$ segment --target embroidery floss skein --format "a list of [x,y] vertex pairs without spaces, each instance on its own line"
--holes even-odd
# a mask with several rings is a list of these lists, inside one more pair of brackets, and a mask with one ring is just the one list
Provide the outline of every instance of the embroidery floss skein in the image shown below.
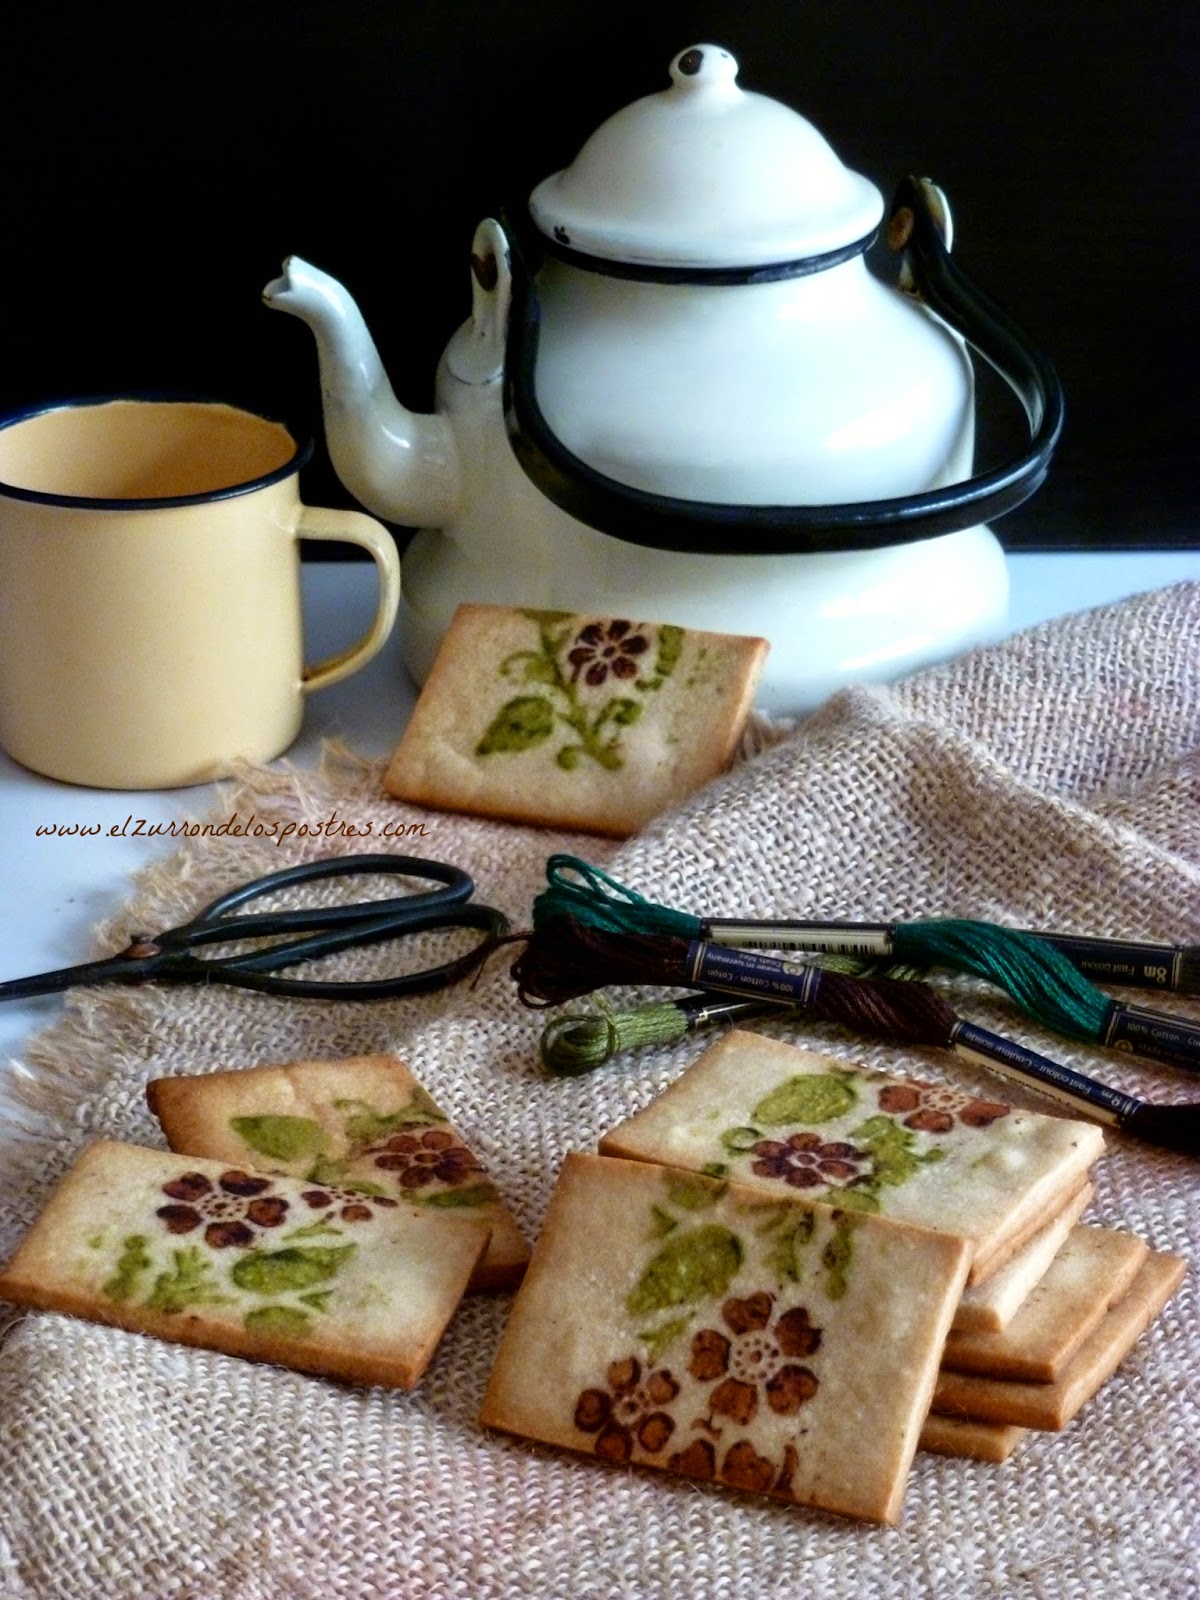
[[892,957],[909,966],[946,968],[980,977],[1003,989],[1026,1013],[1052,1031],[1081,1042],[1109,1046],[1173,1065],[1200,1071],[1200,1027],[1181,1018],[1116,1002],[1088,980],[1059,945],[1078,946],[1073,936],[1039,935],[970,919],[938,919],[892,924],[780,920],[704,919],[651,902],[578,857],[556,853],[547,862],[548,887],[533,903],[533,926],[567,912],[594,927],[617,933],[667,934],[737,947],[837,952],[858,957]]
[[[721,999],[710,993],[698,993],[671,1001],[651,1003],[631,1010],[615,1011],[601,1001],[598,1012],[570,1014],[553,1019],[543,1030],[539,1052],[544,1066],[555,1077],[581,1076],[600,1067],[616,1055],[654,1045],[673,1043],[687,1034],[716,1021],[741,1021],[779,1012],[780,1007],[754,1000]],[[812,963],[853,976],[881,976],[915,981],[924,976],[924,969],[833,955],[816,955]]]
[[1079,1112],[1154,1143],[1190,1153],[1200,1153],[1200,1104],[1158,1106],[1124,1094],[959,1017],[941,996],[923,982],[854,978],[809,964],[797,965],[751,952],[667,935],[612,934],[587,925],[570,915],[542,919],[511,969],[523,1003],[532,1007],[553,1006],[614,984],[703,987],[804,1009],[812,1016],[891,1043],[942,1047],[1020,1081]]
[[754,1001],[719,1000],[708,994],[696,994],[674,1001],[651,1003],[631,1011],[615,1012],[605,1006],[595,1013],[569,1014],[547,1024],[539,1044],[543,1065],[555,1077],[581,1076],[598,1068],[619,1054],[657,1044],[670,1043],[715,1020],[743,1020],[761,1016],[779,1008]]

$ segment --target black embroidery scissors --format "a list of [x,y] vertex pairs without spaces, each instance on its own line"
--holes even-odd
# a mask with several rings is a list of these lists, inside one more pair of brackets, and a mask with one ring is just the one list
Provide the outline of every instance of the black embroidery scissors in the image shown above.
[[[157,981],[188,984],[217,982],[287,997],[345,1000],[376,1000],[448,987],[480,966],[510,928],[507,918],[494,908],[470,902],[476,886],[466,873],[450,865],[418,858],[378,854],[327,858],[274,872],[227,892],[204,907],[190,922],[151,936],[139,936],[115,956],[0,984],[0,1000],[29,998],[79,985]],[[320,980],[278,975],[280,969],[338,952],[425,931],[459,928],[482,929],[485,937],[466,954],[434,967],[378,980]],[[386,899],[232,915],[249,902],[286,888],[366,873],[431,880],[441,887]],[[197,947],[265,938],[278,941],[243,953],[206,956],[195,954]]]

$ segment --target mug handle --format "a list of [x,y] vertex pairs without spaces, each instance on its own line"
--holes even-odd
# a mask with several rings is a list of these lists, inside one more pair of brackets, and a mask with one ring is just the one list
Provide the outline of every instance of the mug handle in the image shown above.
[[385,527],[365,514],[354,511],[302,506],[293,536],[356,544],[367,550],[376,564],[379,586],[377,610],[371,627],[361,639],[341,651],[302,669],[301,690],[306,694],[341,681],[366,664],[384,645],[395,623],[401,592],[401,573],[399,557],[393,538]]

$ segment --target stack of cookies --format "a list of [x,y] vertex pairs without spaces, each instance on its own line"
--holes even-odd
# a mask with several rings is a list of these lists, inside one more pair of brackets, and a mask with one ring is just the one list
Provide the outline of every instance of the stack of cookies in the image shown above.
[[966,1241],[971,1258],[965,1289],[954,1308],[921,1441],[926,1449],[1003,1461],[1027,1428],[1062,1429],[1109,1376],[1176,1289],[1186,1269],[1183,1261],[1118,1230],[1081,1225],[1078,1220],[1092,1194],[1087,1172],[1104,1147],[1101,1131],[1091,1124],[1016,1110],[947,1089],[860,1069],[749,1033],[733,1031],[704,1053],[664,1094],[601,1140],[602,1154],[686,1170],[772,1194],[820,1199],[852,1214],[883,1216]]
[[407,1068],[390,1056],[306,1063],[155,1081],[147,1091],[172,1152],[108,1143],[91,1146],[57,1191],[0,1280],[0,1297],[341,1379],[407,1387],[417,1383],[464,1292],[520,1286],[480,1412],[484,1426],[575,1451],[886,1523],[896,1522],[916,1449],[1003,1461],[1027,1428],[1061,1429],[1105,1379],[1180,1283],[1185,1263],[1117,1230],[1080,1225],[1103,1136],[1094,1125],[1026,1112],[804,1052],[750,1033],[732,1032],[703,1054],[668,1090],[601,1140],[600,1154],[567,1156],[533,1256],[477,1157]]
[[107,1141],[92,1145],[64,1180],[0,1279],[0,1298],[348,1381],[410,1388],[420,1380],[464,1292],[511,1287],[523,1273],[529,1249],[480,1163],[448,1119],[403,1065],[391,1057],[369,1057],[158,1080],[147,1091],[174,1153]]

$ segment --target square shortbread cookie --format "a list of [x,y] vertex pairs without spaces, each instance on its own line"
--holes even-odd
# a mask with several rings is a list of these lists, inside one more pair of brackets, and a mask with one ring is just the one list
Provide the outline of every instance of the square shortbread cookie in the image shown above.
[[1113,1304],[1100,1324],[1075,1354],[1060,1378],[1052,1383],[1013,1381],[944,1370],[938,1377],[932,1408],[937,1414],[970,1418],[982,1421],[1055,1431],[1065,1427],[1115,1370],[1174,1293],[1187,1271],[1185,1261],[1169,1253],[1149,1252],[1127,1293]]
[[1000,1463],[1009,1458],[1029,1430],[1009,1425],[974,1421],[970,1419],[942,1416],[931,1413],[923,1425],[918,1448],[927,1452],[975,1460]]
[[878,1521],[895,1522],[930,1398],[942,1344],[967,1271],[968,1249],[961,1240],[869,1216],[789,1200],[646,1164],[571,1154],[563,1167],[531,1264],[506,1329],[481,1411],[482,1424],[621,1464],[632,1463]]
[[482,1221],[492,1231],[488,1249],[472,1277],[469,1290],[512,1288],[521,1278],[530,1249],[479,1160],[404,1063],[391,1056],[294,1063],[155,1080],[147,1085],[147,1099],[173,1150],[301,1179],[342,1206],[359,1207],[365,1195],[386,1194],[415,1208]]
[[308,1185],[142,1147],[105,1141],[90,1146],[55,1191],[0,1279],[0,1299],[77,1316],[158,1337],[357,1382],[410,1387],[420,1379],[487,1243],[487,1226],[441,1214],[414,1212],[385,1197],[363,1199],[362,1216],[347,1221],[333,1205],[315,1209],[303,1196]]
[[469,604],[458,607],[384,781],[390,795],[425,806],[627,837],[727,768],[735,752],[768,647],[763,639],[691,631],[676,626],[553,611]]
[[1004,1330],[994,1333],[950,1332],[942,1358],[943,1369],[1050,1384],[1060,1377],[1072,1357],[1103,1320],[1109,1307],[1130,1288],[1149,1251],[1144,1242],[1130,1234],[1099,1227],[1079,1226],[1073,1229],[1045,1275]]
[[703,1053],[665,1092],[599,1141],[601,1153],[685,1168],[752,1185],[870,1211],[965,1238],[972,1246],[971,1284],[985,1280],[1070,1201],[1103,1148],[1103,1135],[1093,1124],[1012,1109],[947,1089],[860,1068],[749,1032],[733,1030]]
[[998,1333],[1005,1328],[1046,1273],[1071,1231],[1095,1194],[1094,1185],[1085,1182],[1058,1214],[986,1281],[964,1292],[952,1325],[952,1333]]

